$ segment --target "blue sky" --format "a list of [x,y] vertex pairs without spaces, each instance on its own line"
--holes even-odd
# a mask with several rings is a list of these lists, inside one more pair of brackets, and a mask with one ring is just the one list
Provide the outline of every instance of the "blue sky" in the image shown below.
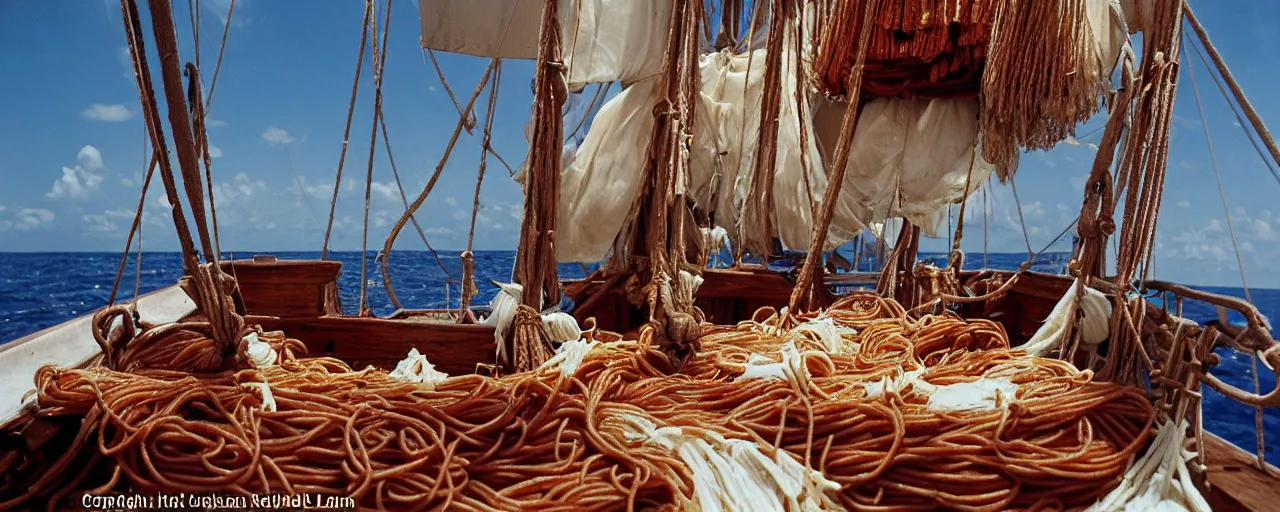
[[[143,127],[136,88],[129,67],[117,1],[52,0],[41,2],[0,2],[0,62],[0,172],[0,251],[121,251],[138,197],[143,169]],[[210,116],[222,248],[236,251],[319,250],[337,165],[358,46],[363,2],[322,2],[238,0]],[[1158,236],[1157,276],[1199,284],[1239,285],[1239,278],[1189,79],[1184,71],[1179,91],[1166,194]],[[422,189],[440,157],[457,118],[455,107],[418,47],[419,21],[413,1],[397,0],[393,9],[383,106],[397,166],[411,200]],[[1250,285],[1280,287],[1280,277],[1267,266],[1280,249],[1280,184],[1267,172],[1193,52],[1191,56]],[[1199,1],[1191,2],[1263,119],[1280,127],[1280,99],[1268,95],[1280,77],[1275,29],[1268,21],[1280,18],[1280,3],[1263,0]],[[1016,181],[1033,249],[1041,249],[1079,212],[1084,180],[1101,132],[1083,137],[1103,121],[1099,118],[1078,131],[1085,144],[1025,155]],[[464,247],[480,147],[478,131],[463,136],[419,218],[437,248]],[[340,250],[359,250],[373,90],[366,76],[355,112],[332,246]],[[514,248],[521,210],[520,192],[501,165],[490,157],[476,239],[478,249]],[[523,130],[530,108],[531,63],[506,62],[495,122],[494,147],[516,167],[526,151]],[[374,168],[369,246],[377,247],[403,209],[380,142]],[[1026,251],[1009,187],[992,189],[988,247],[994,252]],[[157,179],[147,202],[143,247],[153,251],[177,248],[171,221],[162,215],[162,190]],[[208,86],[228,0],[203,0],[201,18],[201,58]],[[456,94],[464,103],[488,64],[481,58],[436,54]],[[186,2],[174,1],[184,61],[194,59]],[[970,219],[964,246],[971,255],[983,250],[982,217]],[[396,249],[422,249],[422,242],[409,228],[401,236]],[[923,250],[943,250],[946,239],[923,241]]]

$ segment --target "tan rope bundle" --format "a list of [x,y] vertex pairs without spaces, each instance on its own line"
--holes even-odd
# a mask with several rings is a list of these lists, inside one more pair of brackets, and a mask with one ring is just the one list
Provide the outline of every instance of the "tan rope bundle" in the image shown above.
[[976,95],[982,62],[986,55],[995,2],[988,0],[935,0],[904,2],[880,0],[836,0],[822,21],[824,37],[820,41],[813,61],[817,81],[824,92],[833,96],[847,96],[849,91],[848,81],[856,62],[857,36],[862,30],[862,11],[869,6],[874,14],[870,22],[865,76],[860,88],[876,96],[891,97],[904,94],[936,97]]
[[[397,380],[379,369],[354,370],[332,358],[297,359],[303,346],[279,333],[258,333],[280,356],[259,370],[241,360],[239,369],[197,374],[160,368],[164,358],[153,352],[147,367],[132,370],[43,368],[37,375],[37,402],[42,418],[84,418],[63,454],[23,482],[5,481],[1,509],[90,487],[141,492],[323,493],[353,496],[362,507],[382,509],[543,510],[695,509],[709,496],[683,453],[646,440],[630,426],[641,424],[751,444],[771,458],[777,449],[839,484],[840,491],[811,496],[814,507],[935,507],[975,510],[1085,506],[1117,484],[1132,455],[1144,445],[1153,411],[1137,388],[1095,382],[1065,362],[1030,357],[1011,349],[999,324],[940,316],[910,317],[894,301],[860,294],[819,315],[792,318],[802,327],[780,333],[777,320],[706,329],[702,352],[674,376],[665,355],[651,347],[652,329],[642,331],[639,341],[619,341],[616,335],[589,331],[580,364],[560,353],[539,369],[498,378],[468,375],[425,384]],[[1016,393],[997,396],[989,408],[939,411],[931,402],[947,389],[985,379],[1005,379]],[[144,349],[143,337],[192,349],[194,337],[173,335],[189,326],[152,326],[120,348],[125,360]],[[814,326],[828,321],[839,331],[838,340],[825,339]],[[772,378],[749,377],[764,364],[784,367]]]
[[1011,0],[995,3],[991,39],[982,78],[982,98],[981,127],[984,159],[994,165],[1001,180],[1008,180],[1016,169],[1021,148],[1048,149],[1073,133],[1076,124],[1087,120],[1100,109],[1100,96],[1106,91],[1105,77],[1111,71],[1103,68],[1094,49],[1092,30],[1087,20],[1087,11],[1083,0]]

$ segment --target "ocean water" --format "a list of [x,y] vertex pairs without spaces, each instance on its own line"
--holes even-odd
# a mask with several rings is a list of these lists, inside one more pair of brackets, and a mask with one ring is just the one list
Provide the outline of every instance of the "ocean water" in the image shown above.
[[[120,260],[119,253],[0,253],[0,344],[92,312],[107,303]],[[439,262],[428,252],[393,252],[387,263],[396,294],[406,308],[435,308],[457,306],[461,263],[456,252],[439,252]],[[1254,411],[1205,387],[1204,420],[1206,428],[1253,454],[1256,448]],[[134,295],[135,284],[142,294],[174,284],[183,271],[178,253],[144,253],[141,274],[137,274],[135,257],[129,256],[117,300],[127,300]],[[515,255],[512,251],[476,252],[476,275],[480,294],[472,304],[485,305],[498,292],[487,280],[509,282]],[[357,312],[361,291],[360,252],[331,253],[331,258],[344,263],[339,283],[343,308],[349,315]],[[1218,349],[1223,362],[1213,373],[1228,383],[1246,390],[1253,390],[1252,358],[1226,349]],[[380,268],[373,254],[367,255],[367,302],[376,315],[386,315],[394,311],[383,285]],[[1280,463],[1280,409],[1266,409],[1263,430],[1267,435],[1267,459],[1274,464]],[[1280,318],[1280,290],[1252,289],[1255,305],[1269,318]],[[1019,254],[991,254],[986,266],[999,269],[1016,269],[1026,256]],[[1184,315],[1201,322],[1217,318],[1214,308],[1189,301],[1184,307]],[[1038,271],[1060,272],[1068,257],[1063,254],[1046,254],[1032,268]],[[1258,363],[1262,390],[1271,390],[1276,382],[1275,375]],[[317,259],[318,252],[269,253],[283,259]],[[560,265],[561,277],[584,277],[584,269],[577,265]],[[1210,292],[1243,297],[1242,289],[1207,287]],[[970,255],[965,267],[981,268],[984,260],[980,255]],[[253,254],[226,253],[223,258],[247,258]],[[921,255],[940,259],[943,255]],[[1230,321],[1244,322],[1237,316]]]

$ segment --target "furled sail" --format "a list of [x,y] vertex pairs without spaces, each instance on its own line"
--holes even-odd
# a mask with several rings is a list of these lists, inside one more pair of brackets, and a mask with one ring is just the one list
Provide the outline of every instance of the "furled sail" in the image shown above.
[[[693,165],[693,198],[715,212],[716,224],[730,232],[731,244],[740,244],[742,235],[759,240],[771,235],[762,231],[764,227],[743,219],[740,214],[751,187],[761,120],[760,102],[763,91],[766,50],[760,49],[750,53],[734,55],[724,52],[702,56],[702,93],[714,101],[713,116],[709,121],[716,126],[717,146],[724,150],[710,169]],[[797,78],[793,47],[781,57],[781,105],[773,188],[773,223],[784,247],[806,250],[812,235],[812,206],[820,203],[827,182],[823,156],[814,133],[814,104],[803,94],[803,110],[796,103],[797,88],[804,82]],[[847,208],[840,207],[830,229],[829,239],[849,241],[863,226]]]
[[[569,89],[577,92],[590,83],[620,82],[627,84],[660,74],[671,20],[671,2],[664,0],[569,0],[560,2],[560,36]],[[423,48],[483,57],[510,59],[532,59],[536,56],[542,2],[538,0],[420,0],[422,28],[421,44]]]
[[[572,158],[564,160],[557,222],[556,257],[559,262],[597,262],[604,259],[630,216],[645,182],[650,137],[655,123],[653,112],[664,93],[660,78],[652,77],[635,83],[604,104],[594,119],[593,126]],[[717,152],[713,129],[708,123],[694,123],[693,145],[690,149],[693,168],[709,167]],[[698,101],[697,119],[710,119],[709,101]]]
[[[984,183],[994,168],[981,157],[978,129],[978,100],[973,98],[921,100],[878,98],[866,104],[858,119],[834,226],[845,211],[863,223],[879,223],[894,217],[905,218],[921,228],[925,236],[934,236],[949,204],[962,200]],[[834,151],[845,107],[843,103],[826,102],[819,105],[817,138],[827,153]]]
[[[963,199],[985,181],[994,169],[973,151],[980,146],[977,130],[977,99],[931,100],[876,99],[865,107],[856,129],[845,181],[828,235],[827,250],[850,241],[868,225],[896,217],[906,218],[933,237],[948,205]],[[654,124],[652,113],[661,95],[654,78],[633,84],[602,107],[584,141],[563,171],[557,234],[557,259],[561,262],[592,262],[604,259],[622,229],[643,186],[648,142]],[[739,244],[738,229],[760,231],[763,227],[744,222],[739,213],[750,188],[760,118],[758,106],[763,82],[764,49],[748,54],[711,53],[700,58],[702,86],[690,153],[690,198],[715,214],[715,224],[729,231],[731,244]],[[812,206],[820,203],[827,182],[825,164],[834,148],[845,104],[820,99],[807,104],[805,115],[799,115],[795,101],[783,101],[773,188],[774,202],[773,221],[784,247],[807,250],[813,230]],[[794,98],[796,79],[792,71],[782,80],[784,98]]]

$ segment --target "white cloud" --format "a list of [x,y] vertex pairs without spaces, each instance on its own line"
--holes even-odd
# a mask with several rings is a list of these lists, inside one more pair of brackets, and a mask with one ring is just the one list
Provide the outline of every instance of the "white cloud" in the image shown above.
[[[131,219],[135,216],[135,212],[122,209],[117,210],[110,210],[104,211],[104,215],[115,218]],[[145,211],[144,216],[145,218]]]
[[228,123],[224,121],[215,119],[206,119],[205,124],[206,127],[225,127]]
[[166,194],[162,190],[161,192],[154,201],[156,205],[163,209],[167,210],[171,209],[173,205],[168,199]]
[[136,113],[130,110],[122,104],[95,104],[81,112],[82,116],[88,119],[110,122],[120,122],[128,120],[134,117]]
[[1277,235],[1271,224],[1270,219],[1255,218],[1252,223],[1252,236],[1256,239],[1266,241],[1273,241],[1277,239]]
[[457,199],[453,197],[446,197],[444,200],[445,204],[449,206],[456,206],[457,202]]
[[433,93],[438,91],[438,89],[433,85],[429,86],[428,85],[428,90]]
[[1080,146],[1087,147],[1093,150],[1097,150],[1098,146],[1096,144],[1084,142],[1080,141],[1073,137],[1069,136],[1062,141],[1068,145],[1075,146]]
[[51,191],[46,194],[48,198],[53,200],[68,198],[84,199],[97,191],[104,177],[93,172],[104,168],[100,152],[93,145],[85,145],[78,154],[78,164],[75,168],[63,167],[61,177],[53,183]]
[[121,180],[121,184],[127,187],[131,187],[135,185],[132,179],[126,177],[122,177]]
[[214,145],[210,144],[208,148],[209,154],[211,158],[222,158],[223,154],[222,150],[218,147]]
[[[1215,218],[1200,226],[1191,226],[1167,237],[1171,249],[1166,256],[1189,268],[1202,268],[1207,271],[1232,270],[1237,269],[1235,251],[1230,233],[1223,219]],[[1239,207],[1232,215],[1232,225],[1241,255],[1246,257],[1246,265],[1257,260],[1260,254],[1270,254],[1276,250],[1280,237],[1274,225],[1278,220],[1270,210],[1264,210],[1253,213]]]
[[267,188],[264,182],[260,180],[255,181],[250,179],[248,175],[242,172],[236,175],[232,182],[224,182],[220,183],[214,188],[215,200],[218,204],[227,204],[241,202],[247,202],[253,199],[256,194],[261,194],[265,192]]
[[262,135],[263,139],[272,145],[287,145],[297,140],[289,134],[287,130],[286,130],[273,126],[266,129]]
[[1189,201],[1185,200],[1181,200],[1176,203],[1176,207],[1183,209],[1188,209],[1191,207],[1191,203]]
[[452,236],[456,233],[451,229],[443,227],[433,227],[425,230],[426,234],[434,236]]
[[97,148],[91,145],[85,145],[80,151],[77,156],[78,163],[90,171],[103,169],[103,163],[100,152]]
[[[306,176],[297,177],[301,182],[307,199],[322,199],[327,202],[332,198],[334,190],[333,180],[322,180],[314,185]],[[340,194],[348,196],[359,193],[362,202],[363,188],[353,179],[344,177],[340,190]],[[291,180],[289,186],[284,190],[279,190],[274,194],[279,195],[287,194],[300,195],[297,181]]]
[[7,208],[6,206],[2,205],[0,205],[0,212],[2,212],[6,210]]
[[106,234],[115,233],[118,229],[117,225],[105,215],[97,214],[87,215],[82,216],[85,231],[98,234]]
[[50,224],[55,218],[55,214],[49,210],[43,209],[24,208],[16,214],[17,221],[15,227],[19,231],[29,231]]
[[372,182],[370,185],[370,190],[373,195],[381,198],[387,201],[395,201],[398,197],[398,193],[396,188],[389,183]]

